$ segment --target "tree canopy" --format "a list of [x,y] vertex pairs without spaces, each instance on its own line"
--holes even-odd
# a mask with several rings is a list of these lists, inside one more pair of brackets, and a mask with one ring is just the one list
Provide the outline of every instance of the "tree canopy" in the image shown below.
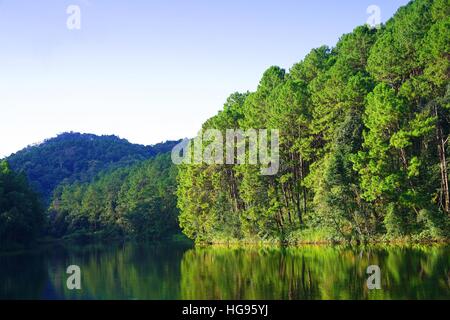
[[409,237],[415,239],[440,239],[449,235],[448,140],[449,136],[450,4],[449,0],[415,0],[400,9],[395,16],[379,29],[362,26],[341,37],[334,49],[324,46],[313,50],[288,72],[276,66],[271,67],[264,73],[256,92],[231,95],[221,112],[204,123],[203,129],[271,129],[280,129],[280,171],[274,176],[261,176],[259,165],[182,165],[179,172],[178,205],[180,212],[180,224],[185,234],[199,242],[211,242],[256,240],[296,242],[300,241],[389,239]]
[[44,226],[44,210],[41,204],[38,196],[29,186],[26,177],[22,174],[18,174],[12,171],[9,165],[6,161],[0,161],[0,247],[13,244],[28,244],[41,235],[43,224]]
[[178,232],[176,200],[175,194],[177,169],[170,160],[170,154],[166,153],[129,167],[117,169],[101,173],[90,183],[61,184],[56,190],[49,210],[50,234],[57,237],[70,236],[81,238],[96,235],[100,238],[137,238],[145,240],[157,240]]

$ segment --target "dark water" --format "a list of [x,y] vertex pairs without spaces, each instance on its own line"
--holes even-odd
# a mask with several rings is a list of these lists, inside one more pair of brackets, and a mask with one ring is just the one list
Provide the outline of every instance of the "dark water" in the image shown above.
[[[251,248],[241,249],[219,248],[194,248],[189,245],[174,244],[158,245],[124,244],[126,245],[53,247],[14,254],[0,254],[0,299],[450,299],[450,245],[425,246],[353,247],[309,246],[297,248]],[[66,268],[70,265],[78,265],[81,269],[81,290],[68,290],[66,284],[67,277]],[[381,270],[381,290],[368,290],[366,269],[369,265],[378,265]]]

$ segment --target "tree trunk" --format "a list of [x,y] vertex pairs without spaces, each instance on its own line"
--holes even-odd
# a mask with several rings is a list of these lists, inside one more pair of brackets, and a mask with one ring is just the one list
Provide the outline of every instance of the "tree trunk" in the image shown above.
[[[436,132],[437,143],[439,159],[440,163],[441,183],[441,188],[440,201],[439,206],[442,207],[445,212],[449,213],[450,201],[449,189],[448,178],[448,172],[446,158],[446,150],[445,146],[447,142],[445,139],[442,127],[438,121]],[[439,115],[436,105],[435,108],[435,116],[439,119]]]
[[440,163],[441,181],[441,205],[445,212],[449,213],[450,201],[449,189],[448,180],[448,172],[446,159],[445,148],[446,141],[444,139],[441,126],[436,130],[438,131],[437,135],[438,141],[438,150]]

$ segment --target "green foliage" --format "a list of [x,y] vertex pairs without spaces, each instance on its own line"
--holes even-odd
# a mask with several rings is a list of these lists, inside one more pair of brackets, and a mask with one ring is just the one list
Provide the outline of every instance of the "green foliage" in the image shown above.
[[18,174],[12,171],[9,165],[6,161],[0,161],[0,246],[21,245],[29,245],[41,234],[44,223],[44,211],[37,195],[31,189],[28,184],[26,177],[22,174]]
[[360,241],[409,237],[427,239],[448,238],[449,204],[448,173],[450,90],[449,80],[450,68],[450,42],[449,0],[416,0],[403,7],[379,30],[362,26],[343,36],[334,48],[322,47],[312,50],[303,60],[292,67],[289,73],[278,67],[271,67],[264,73],[256,92],[230,96],[221,113],[206,122],[202,129],[215,128],[224,131],[228,128],[280,129],[280,170],[276,176],[261,176],[259,165],[218,166],[205,164],[181,166],[178,180],[178,203],[181,227],[186,235],[199,242],[270,241],[296,242],[300,239]]
[[175,191],[177,170],[171,162],[170,154],[162,154],[153,159],[142,162],[134,166],[107,171],[97,176],[92,183],[85,183],[63,184],[56,190],[49,210],[50,218],[51,234],[58,237],[84,238],[94,234],[99,238],[131,237],[146,240],[161,239],[177,231],[177,215]]
[[98,136],[90,134],[71,133],[61,134],[38,145],[28,147],[8,157],[11,167],[18,172],[25,172],[31,184],[43,197],[45,202],[49,202],[55,188],[61,183],[88,182],[102,171],[109,169],[129,166],[152,157],[158,154],[170,151],[177,142],[171,141],[152,146],[135,145],[115,136]]
[[[27,148],[8,158],[13,169],[25,172],[31,183],[48,201],[53,193],[49,214],[49,227],[52,235],[86,239],[93,237],[136,237],[146,239],[159,239],[177,231],[177,223],[188,237],[202,243],[249,241],[288,242],[332,240],[360,241],[401,238],[436,240],[449,237],[450,197],[448,178],[450,119],[450,0],[416,0],[403,7],[379,30],[361,26],[342,36],[334,48],[323,46],[313,50],[287,72],[275,65],[265,71],[255,92],[235,93],[228,98],[221,112],[204,123],[201,130],[218,129],[225,138],[228,129],[276,129],[280,131],[279,151],[280,161],[278,173],[272,176],[260,175],[263,165],[249,164],[182,164],[177,171],[166,154],[148,161],[157,154],[171,150],[176,141],[149,147],[131,144],[114,136],[101,137],[71,133],[63,134],[40,145]],[[26,230],[38,228],[41,222],[31,225],[28,220],[38,209],[22,175],[11,174],[8,165],[2,163],[0,185],[1,231],[6,239],[22,241]],[[202,150],[209,147],[210,141],[203,139]]]

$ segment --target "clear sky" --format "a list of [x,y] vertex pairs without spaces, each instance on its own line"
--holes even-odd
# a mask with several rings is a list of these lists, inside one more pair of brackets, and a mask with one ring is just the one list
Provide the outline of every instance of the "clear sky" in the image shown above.
[[[99,134],[115,134],[134,143],[152,144],[165,140],[194,136],[203,122],[221,109],[228,95],[236,91],[254,91],[262,74],[272,64],[288,69],[313,48],[325,44],[333,46],[342,34],[350,32],[358,25],[365,24],[369,15],[366,11],[369,5],[379,5],[383,22],[392,16],[399,7],[406,4],[405,0],[157,0],[0,0],[0,158],[27,146],[66,131],[74,131]],[[68,5],[78,5],[81,11],[81,30],[69,30],[65,24],[69,16],[66,12]]]

